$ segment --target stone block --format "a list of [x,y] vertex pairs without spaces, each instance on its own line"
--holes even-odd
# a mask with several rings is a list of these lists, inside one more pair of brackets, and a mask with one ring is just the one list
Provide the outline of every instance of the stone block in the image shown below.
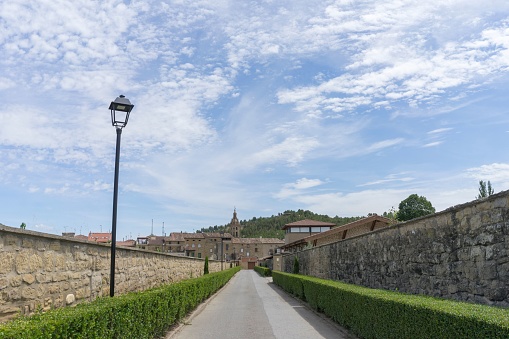
[[67,260],[66,255],[56,253],[58,254],[54,254],[54,270],[57,271],[64,271],[68,269],[67,264]]
[[90,297],[90,289],[85,287],[81,288],[76,291],[76,299],[80,300],[86,298]]
[[10,278],[10,285],[13,287],[17,287],[21,286],[22,282],[22,277],[20,276],[13,276],[11,277]]
[[30,273],[34,273],[42,268],[43,261],[41,257],[37,254],[27,250],[28,251],[23,251],[19,253],[15,258],[15,267],[18,274]]
[[42,257],[43,267],[44,271],[49,272],[55,271],[54,270],[54,260],[56,253],[52,252],[45,252],[40,256]]
[[67,281],[69,276],[69,274],[65,272],[61,272],[53,274],[52,279],[52,281],[56,282],[63,281]]
[[28,284],[30,285],[34,283],[36,280],[34,275],[30,274],[24,274],[22,277],[23,281]]
[[35,245],[33,240],[32,239],[24,238],[22,240],[22,247],[25,248],[35,248],[35,246],[33,245]]
[[497,270],[497,266],[495,262],[482,262],[478,267],[480,271],[480,276],[482,280],[487,281],[491,281],[497,278],[498,277]]
[[75,298],[74,294],[68,294],[66,297],[66,304],[69,305],[75,302],[76,298]]
[[494,243],[495,237],[495,235],[494,234],[484,233],[480,233],[474,240],[474,244],[479,245],[486,245]]
[[28,300],[32,300],[38,297],[38,292],[36,288],[30,287],[25,287],[24,289],[23,287],[21,294],[22,298]]
[[484,246],[472,246],[470,250],[470,254],[471,260],[478,261],[484,261],[485,255],[485,250]]
[[52,295],[61,293],[62,291],[61,285],[58,283],[51,283],[53,284],[49,284],[46,288],[47,288],[47,292]]
[[49,250],[56,251],[57,251],[57,252],[61,250],[61,245],[60,241],[51,241],[49,245]]
[[8,278],[6,277],[0,277],[0,290],[2,290],[8,287],[9,287],[10,284]]
[[4,275],[11,272],[13,270],[14,266],[14,254],[6,251],[1,251],[0,254],[0,275]]
[[5,235],[7,236],[3,237],[4,241],[4,245],[7,246],[17,246],[19,241],[20,241],[18,237],[11,235]]
[[38,283],[45,283],[51,281],[51,276],[45,273],[38,273],[34,275]]

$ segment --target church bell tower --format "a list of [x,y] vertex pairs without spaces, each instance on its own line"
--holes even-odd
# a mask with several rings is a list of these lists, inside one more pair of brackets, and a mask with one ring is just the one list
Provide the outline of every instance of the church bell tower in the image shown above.
[[229,225],[230,233],[234,238],[240,238],[241,236],[242,227],[237,217],[237,215],[236,208],[234,208],[233,216]]

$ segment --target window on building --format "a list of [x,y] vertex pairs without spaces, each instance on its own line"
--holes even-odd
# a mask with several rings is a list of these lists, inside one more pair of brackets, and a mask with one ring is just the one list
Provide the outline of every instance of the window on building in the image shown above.
[[202,253],[200,251],[198,254],[198,258],[201,258],[202,257]]
[[213,249],[210,249],[210,253],[214,252],[213,251]]
[[195,244],[193,242],[192,247],[193,248],[195,248]]
[[255,248],[255,252],[258,252],[258,248]]
[[243,253],[243,248],[242,249],[241,247],[240,252]]
[[198,244],[198,248],[201,248],[201,244]]
[[226,251],[230,250],[229,249],[229,244],[226,244]]

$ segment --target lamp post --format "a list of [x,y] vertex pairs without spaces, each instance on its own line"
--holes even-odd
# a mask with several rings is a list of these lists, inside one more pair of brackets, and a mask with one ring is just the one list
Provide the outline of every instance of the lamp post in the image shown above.
[[224,233],[222,232],[220,232],[221,238],[221,272],[223,269],[223,237]]
[[114,180],[113,210],[112,221],[112,234],[110,276],[110,297],[114,297],[115,279],[115,266],[116,244],[116,234],[117,212],[118,190],[119,165],[120,147],[122,129],[127,125],[130,113],[134,106],[124,95],[120,95],[110,104],[109,108],[111,112],[111,118],[112,124],[116,129],[117,136],[116,141],[115,169]]

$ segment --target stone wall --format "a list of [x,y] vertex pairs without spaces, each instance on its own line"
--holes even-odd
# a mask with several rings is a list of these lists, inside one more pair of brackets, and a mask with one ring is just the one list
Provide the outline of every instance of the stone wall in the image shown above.
[[[8,227],[0,224],[0,321],[5,321],[18,314],[30,314],[36,311],[76,304],[85,301],[90,301],[102,296],[109,296],[110,264],[110,246]],[[133,291],[140,291],[164,284],[202,275],[204,267],[204,260],[185,257],[180,257],[137,249],[116,247],[115,295]],[[209,272],[220,271],[220,262],[209,261]]]
[[294,256],[298,257],[300,264],[300,272],[303,274],[376,288],[395,290],[408,293],[429,295],[485,304],[509,307],[509,191],[505,191],[480,201],[475,201],[450,208],[440,213],[399,224],[364,235],[284,256],[283,271],[292,272]]

